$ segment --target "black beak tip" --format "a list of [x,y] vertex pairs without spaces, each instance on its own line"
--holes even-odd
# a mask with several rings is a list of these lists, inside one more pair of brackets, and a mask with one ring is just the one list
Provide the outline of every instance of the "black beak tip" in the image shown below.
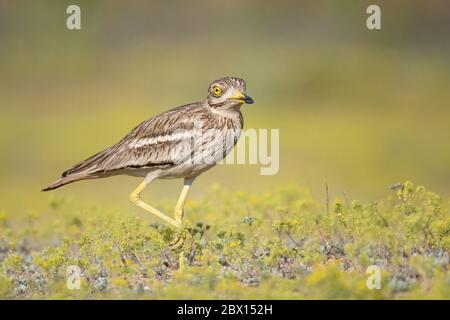
[[245,100],[244,98],[245,103],[249,104],[253,104],[255,101],[249,96],[245,96]]

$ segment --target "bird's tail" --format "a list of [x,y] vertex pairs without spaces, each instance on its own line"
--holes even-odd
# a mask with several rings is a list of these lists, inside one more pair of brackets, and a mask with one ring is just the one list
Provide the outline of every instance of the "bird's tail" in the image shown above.
[[91,177],[84,175],[67,175],[69,176],[62,177],[48,186],[42,189],[41,191],[45,192],[48,191],[53,190],[70,183],[91,178]]
[[42,189],[43,192],[53,190],[70,183],[82,180],[98,178],[108,176],[104,171],[99,169],[99,165],[101,161],[105,159],[112,147],[96,154],[89,158],[77,164],[68,170],[62,173],[61,178],[51,184],[47,187]]

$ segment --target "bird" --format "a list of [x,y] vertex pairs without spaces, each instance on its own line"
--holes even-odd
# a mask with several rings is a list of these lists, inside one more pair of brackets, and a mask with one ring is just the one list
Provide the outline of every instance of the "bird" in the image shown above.
[[[183,230],[184,208],[188,193],[195,179],[202,173],[210,169],[226,157],[236,144],[243,130],[244,120],[241,110],[243,104],[253,104],[254,100],[246,93],[246,82],[240,77],[222,77],[209,84],[206,100],[180,106],[154,116],[144,121],[134,128],[117,143],[102,151],[78,163],[63,173],[60,178],[41,191],[49,191],[77,181],[102,178],[118,175],[126,175],[143,178],[142,182],[130,195],[130,200],[139,207],[163,220],[178,230]],[[141,193],[152,182],[157,179],[176,179],[183,178],[183,185],[175,207],[174,218],[158,210],[142,200]],[[181,246],[184,240],[184,235],[178,235],[170,246],[175,249]],[[180,254],[180,268],[182,259]]]

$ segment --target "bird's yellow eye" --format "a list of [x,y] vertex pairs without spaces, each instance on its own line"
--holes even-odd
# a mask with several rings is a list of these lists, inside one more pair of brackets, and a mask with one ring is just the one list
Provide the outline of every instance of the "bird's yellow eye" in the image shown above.
[[212,89],[212,94],[213,92],[214,96],[219,97],[222,95],[222,89],[220,87],[216,86],[215,85]]

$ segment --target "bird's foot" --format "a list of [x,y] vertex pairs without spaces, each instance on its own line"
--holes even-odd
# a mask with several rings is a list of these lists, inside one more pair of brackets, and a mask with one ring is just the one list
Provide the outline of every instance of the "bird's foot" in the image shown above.
[[184,243],[185,238],[184,235],[180,234],[182,235],[178,234],[174,239],[169,245],[169,249],[173,251],[174,251],[182,246]]
[[177,249],[181,248],[180,252],[179,253],[179,270],[181,271],[184,267],[184,250],[182,249],[186,236],[186,230],[183,229],[183,230],[178,233],[175,237],[173,241],[169,244],[169,249],[173,251],[177,250]]

